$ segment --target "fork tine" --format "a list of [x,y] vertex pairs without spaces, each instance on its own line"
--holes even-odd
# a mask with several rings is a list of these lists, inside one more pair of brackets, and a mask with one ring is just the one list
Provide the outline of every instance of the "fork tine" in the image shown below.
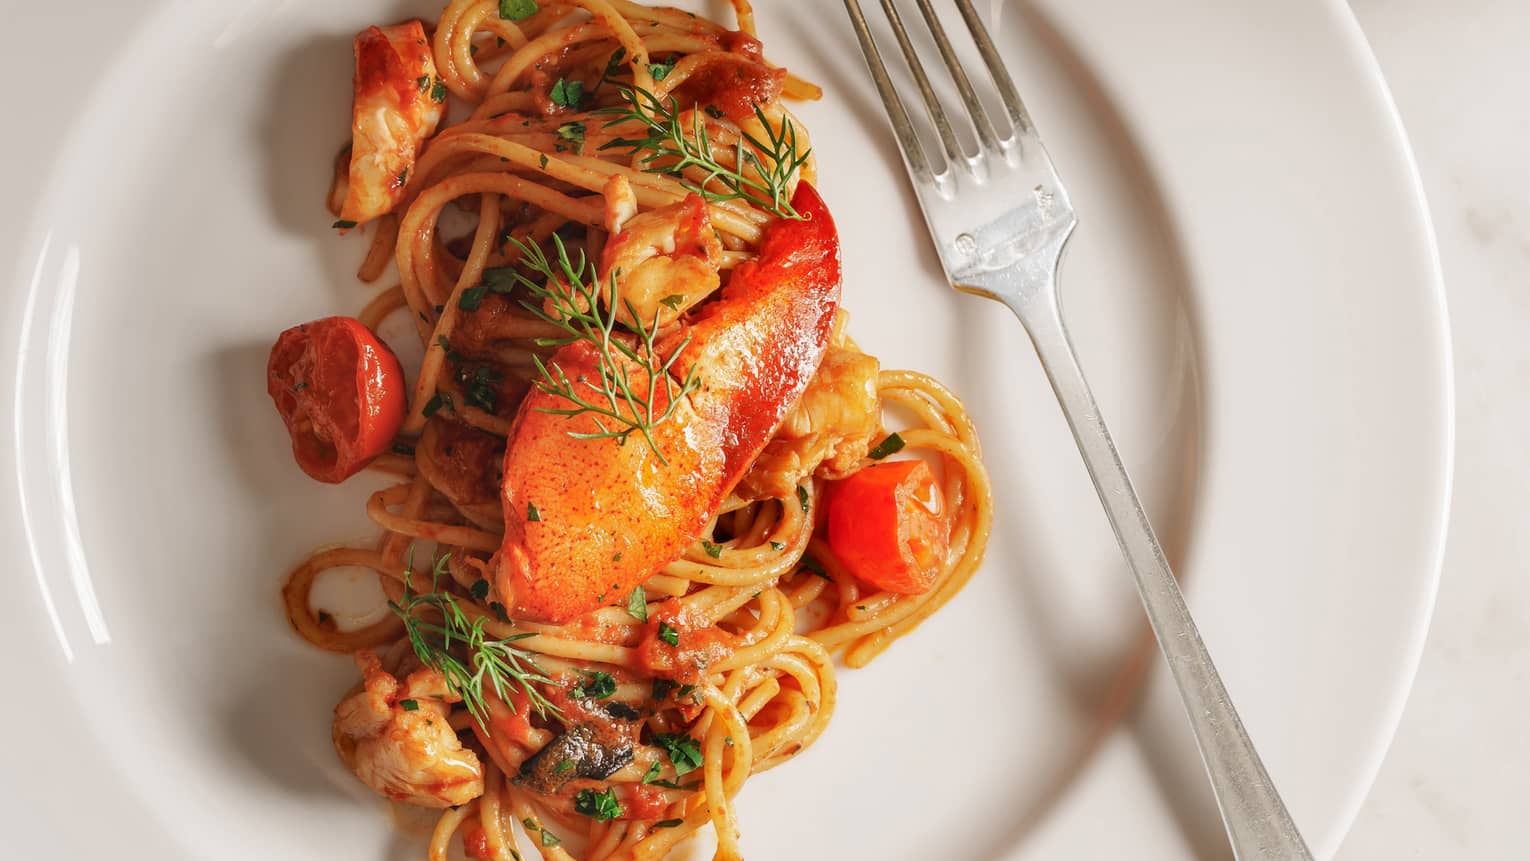
[[890,77],[857,0],[845,0],[845,5],[870,72],[885,108],[904,156],[915,176],[922,179],[932,179],[934,173],[913,125]]
[[[936,43],[939,52],[956,85],[961,99],[984,147],[993,150],[999,149],[998,136],[986,110],[981,103],[946,34],[929,0],[916,0],[918,7]],[[884,0],[884,5],[890,5],[890,0]]]
[[913,75],[922,100],[941,140],[948,159],[953,163],[965,162],[966,158],[947,116],[937,97],[912,43],[893,0],[881,0],[881,4],[909,69]]
[[1034,130],[1029,114],[985,25],[969,0],[956,0],[957,7],[980,52],[999,93],[1017,133],[1021,135],[1031,135]]

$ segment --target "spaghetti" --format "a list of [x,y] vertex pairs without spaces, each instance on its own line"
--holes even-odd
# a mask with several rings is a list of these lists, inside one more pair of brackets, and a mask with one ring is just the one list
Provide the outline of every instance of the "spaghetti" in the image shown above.
[[[788,190],[817,177],[805,129],[781,100],[819,97],[819,90],[763,60],[747,0],[734,0],[738,31],[686,13],[619,0],[451,0],[430,35],[416,94],[464,115],[438,131],[392,128],[387,139],[408,150],[384,212],[352,212],[358,186],[379,163],[362,134],[338,160],[329,203],[344,230],[371,221],[372,241],[358,277],[373,283],[396,261],[399,283],[378,293],[357,316],[367,330],[396,313],[408,313],[426,351],[391,446],[368,463],[399,482],[370,496],[366,513],[383,531],[376,545],[315,552],[288,575],[282,597],[296,632],[320,649],[357,655],[366,679],[336,707],[336,747],[362,779],[394,800],[441,808],[427,857],[442,860],[459,835],[470,857],[507,861],[528,844],[548,860],[659,859],[707,825],[716,830],[718,859],[742,858],[733,800],[747,778],[796,756],[821,734],[835,709],[835,654],[849,667],[863,666],[951,599],[973,575],[992,525],[990,491],[973,424],[952,392],[919,372],[882,370],[844,334],[841,312],[809,387],[745,475],[685,548],[629,594],[601,596],[600,606],[561,623],[522,613],[489,584],[506,536],[500,468],[525,399],[549,387],[551,358],[571,335],[511,271],[527,274],[528,252],[609,258],[612,198],[625,182],[636,216],[669,217],[699,197],[703,201],[711,270],[723,285],[760,255],[762,238],[792,213],[760,185],[778,167]],[[883,589],[845,545],[873,515],[854,512],[845,536],[827,534],[835,496],[862,474],[910,476],[922,461],[936,466],[922,500],[935,539],[913,543],[912,588]],[[329,569],[360,566],[376,572],[396,612],[365,628],[345,631],[312,606],[311,587]],[[713,156],[735,181],[631,145],[667,104],[682,128],[703,128]],[[655,338],[677,331],[718,299],[714,290],[655,309]],[[789,164],[758,144],[788,134],[799,157]],[[883,427],[886,404],[908,420],[895,435]],[[504,677],[484,672],[490,659],[508,661]],[[600,298],[581,307],[599,318]]]

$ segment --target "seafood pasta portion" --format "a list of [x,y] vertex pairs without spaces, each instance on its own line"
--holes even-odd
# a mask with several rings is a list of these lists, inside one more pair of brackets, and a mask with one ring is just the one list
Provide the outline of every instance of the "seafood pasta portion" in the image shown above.
[[[847,335],[836,224],[819,191],[808,132],[785,104],[821,93],[765,59],[746,0],[734,0],[737,30],[681,11],[616,0],[452,0],[436,22],[369,27],[356,38],[352,142],[339,156],[329,201],[338,231],[370,234],[360,280],[377,283],[396,261],[397,284],[383,287],[356,317],[326,317],[282,332],[269,357],[268,390],[289,430],[297,465],[318,481],[339,483],[367,467],[397,478],[366,503],[382,534],[375,545],[321,550],[290,572],[283,593],[290,622],[313,645],[353,656],[362,678],[333,711],[336,753],[362,782],[392,802],[440,810],[428,857],[441,860],[459,841],[469,858],[657,859],[702,828],[715,828],[719,859],[741,858],[733,799],[749,776],[787,761],[818,738],[835,708],[835,657],[861,667],[951,598],[979,565],[990,526],[990,495],[973,428],[959,401],[921,373],[885,370]],[[377,571],[392,612],[367,628],[343,630],[311,594],[325,570],[360,566]],[[412,377],[374,332],[389,315],[407,315],[425,349]],[[885,427],[886,406],[897,406],[901,431]]]

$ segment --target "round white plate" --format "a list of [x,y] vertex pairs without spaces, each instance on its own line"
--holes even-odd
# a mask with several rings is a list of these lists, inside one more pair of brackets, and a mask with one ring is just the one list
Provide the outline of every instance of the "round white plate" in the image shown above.
[[[0,621],[9,688],[0,756],[0,821],[17,858],[415,859],[420,847],[391,831],[380,805],[339,767],[328,745],[329,708],[354,673],[345,661],[307,649],[288,632],[275,600],[282,573],[315,544],[368,536],[360,503],[374,479],[326,489],[300,475],[264,391],[264,356],[276,332],[303,319],[357,310],[370,293],[351,277],[363,243],[335,237],[321,203],[332,154],[347,133],[351,33],[371,22],[438,13],[437,0],[101,4],[92,15],[11,3],[33,95],[0,148],[14,177],[0,223],[8,275],[0,352],[14,360],[0,521],[10,576]],[[1002,6],[997,34],[1083,218],[1064,270],[1064,303],[1078,349],[1252,734],[1317,853],[1331,855],[1370,783],[1407,694],[1434,596],[1450,473],[1451,403],[1445,316],[1429,225],[1404,138],[1364,41],[1342,2],[1049,0]],[[888,365],[928,369],[952,384],[976,414],[998,488],[998,528],[985,567],[964,595],[865,671],[843,673],[842,705],[828,734],[799,760],[751,782],[739,802],[750,858],[1178,858],[1227,852],[1176,701],[1147,651],[1135,596],[1081,465],[1020,328],[1001,308],[945,289],[838,3],[759,1],[768,53],[827,87],[827,100],[804,107],[845,245],[853,333]]]

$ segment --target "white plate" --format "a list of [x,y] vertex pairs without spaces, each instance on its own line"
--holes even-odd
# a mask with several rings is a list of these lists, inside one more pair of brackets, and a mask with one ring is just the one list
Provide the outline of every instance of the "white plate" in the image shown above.
[[[357,310],[369,293],[350,277],[362,245],[333,237],[320,203],[333,151],[346,134],[350,34],[365,23],[436,11],[436,2],[209,3],[110,4],[68,29],[66,12],[11,3],[23,68],[50,70],[0,149],[16,176],[0,230],[13,262],[0,351],[16,359],[1,523],[11,580],[0,618],[9,689],[0,759],[6,840],[20,858],[407,858],[376,803],[338,766],[327,744],[328,709],[353,672],[344,661],[308,650],[288,633],[274,597],[283,571],[316,543],[365,537],[361,487],[320,488],[299,475],[263,390],[263,360],[274,333],[300,320]],[[1402,132],[1364,41],[1341,2],[1053,0],[1004,10],[998,35],[1083,217],[1064,272],[1067,315],[1100,399],[1183,577],[1204,632],[1267,763],[1320,856],[1334,850],[1376,771],[1410,684],[1434,594],[1448,490],[1452,408],[1444,311],[1429,226]],[[1123,724],[1114,718],[1155,658],[1143,650],[1137,603],[1077,457],[1020,329],[997,307],[944,289],[837,3],[761,2],[761,28],[771,55],[826,85],[827,100],[804,107],[845,243],[854,333],[889,365],[927,369],[952,383],[976,413],[999,490],[998,528],[985,568],[960,599],[867,670],[844,674],[841,711],[816,749],[749,784],[739,803],[751,858],[1173,858],[1226,852],[1176,701],[1160,676]],[[51,32],[71,33],[62,67]]]

